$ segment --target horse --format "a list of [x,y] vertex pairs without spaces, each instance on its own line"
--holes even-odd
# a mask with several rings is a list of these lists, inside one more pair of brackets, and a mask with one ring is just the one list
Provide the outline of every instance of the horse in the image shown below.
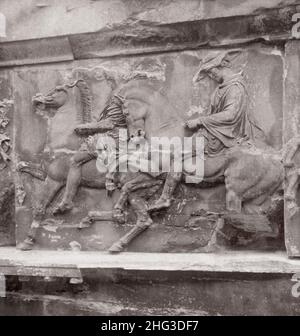
[[[187,177],[194,178],[198,187],[206,187],[208,183],[212,185],[221,182],[225,184],[226,192],[226,210],[239,213],[243,210],[251,214],[264,213],[270,204],[270,196],[274,195],[282,186],[285,175],[281,154],[263,152],[252,145],[240,144],[215,157],[205,157],[203,176],[197,177],[192,158],[185,160],[185,170],[182,175],[182,182],[186,182]],[[124,98],[124,112],[126,116],[129,139],[143,133],[149,139],[162,136],[171,139],[175,136],[183,138],[185,134],[184,123],[176,108],[160,90],[157,83],[145,78],[135,78],[117,87],[116,92]],[[41,105],[46,109],[50,107],[56,110],[55,116],[64,113],[71,113],[69,102],[70,89],[76,86],[80,91],[83,104],[83,112],[81,116],[81,124],[74,127],[78,134],[83,136],[90,133],[104,133],[111,128],[105,120],[97,122],[97,128],[91,120],[91,97],[87,85],[82,79],[72,84],[59,86],[46,95],[39,95],[33,98],[34,105]],[[70,163],[70,159],[66,154],[59,153],[47,168],[44,188],[38,204],[33,213],[34,218],[27,238],[18,248],[31,250],[36,233],[42,219],[45,215],[46,209],[58,193],[65,185]],[[138,218],[136,230],[133,235],[129,234],[126,239],[116,244],[112,251],[119,252],[139,233],[151,224],[151,218],[146,213],[147,208],[142,197],[134,204],[136,199],[129,196],[129,202],[135,209],[137,213],[142,213],[142,218]],[[99,172],[96,167],[95,161],[91,161],[83,165],[82,170],[81,186],[101,189],[105,189],[105,172]],[[21,163],[18,170],[39,178],[39,169],[28,164]],[[140,180],[141,186],[149,180],[155,186],[162,184],[148,174],[143,174]],[[66,133],[65,137],[74,138],[74,132]],[[145,224],[138,228],[141,221]]]
[[[92,117],[92,97],[88,86],[85,80],[79,79],[73,83],[56,86],[46,94],[36,94],[32,100],[35,112],[48,118],[49,124],[48,146],[51,150],[52,160],[41,165],[22,161],[17,164],[17,171],[29,174],[36,179],[44,180],[44,184],[36,204],[33,208],[33,221],[27,237],[24,242],[18,244],[18,248],[24,250],[31,249],[38,229],[42,220],[45,216],[46,210],[56,197],[60,191],[65,186],[70,166],[70,153],[78,148],[87,130],[92,131],[96,123],[91,122]],[[117,90],[126,97],[125,111],[128,115],[127,119],[131,119],[129,134],[133,134],[142,128],[146,128],[149,134],[158,131],[162,133],[166,130],[173,130],[173,133],[179,133],[181,119],[177,116],[175,119],[174,110],[163,95],[157,91],[157,86],[149,84],[147,80],[139,76],[130,80]],[[80,186],[98,189],[105,189],[105,173],[99,171],[96,167],[95,160],[91,160],[82,166]],[[82,107],[80,113],[74,113],[74,104],[72,98],[73,88],[78,88]],[[102,120],[97,126],[97,132],[102,133],[111,129],[106,120]],[[159,109],[160,115],[151,113],[159,106],[165,106],[163,115]],[[81,131],[76,133],[73,129]],[[78,136],[79,132],[83,136]]]
[[[187,158],[181,174],[178,181],[182,183],[193,183],[200,187],[207,187],[208,184],[215,185],[221,182],[225,182],[226,188],[226,212],[215,218],[220,229],[224,224],[224,218],[231,220],[241,213],[242,209],[247,209],[245,222],[260,220],[266,222],[266,216],[256,216],[264,212],[267,207],[263,206],[275,192],[279,190],[284,178],[284,170],[278,157],[273,155],[263,156],[256,151],[240,145],[217,157],[206,159],[209,163],[204,163],[204,177],[197,174],[192,158]],[[152,224],[151,212],[156,211],[147,201],[160,187],[166,179],[166,173],[162,172],[157,176],[156,171],[153,176],[151,171],[137,171],[130,169],[130,156],[125,159],[129,162],[128,171],[115,170],[115,182],[120,185],[121,193],[114,207],[111,219],[121,222],[125,222],[124,206],[127,202],[136,213],[136,223],[133,228],[110,247],[108,252],[117,253],[122,251],[140,234]],[[112,149],[109,142],[105,136],[98,139],[99,154],[97,161],[103,163],[109,161]],[[107,219],[107,213],[92,211],[82,220],[82,224],[88,226],[95,221]],[[279,232],[270,228],[272,232],[270,236],[276,236]],[[205,169],[210,169],[209,175]],[[204,216],[210,216],[209,211]],[[250,170],[254,165],[255,171]]]

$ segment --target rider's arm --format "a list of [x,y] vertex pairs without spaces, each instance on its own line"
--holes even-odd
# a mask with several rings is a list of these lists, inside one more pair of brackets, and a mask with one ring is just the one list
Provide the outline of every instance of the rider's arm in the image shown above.
[[106,120],[102,120],[100,121],[83,124],[77,126],[74,130],[77,134],[82,135],[92,135],[96,133],[103,133],[113,129],[114,128],[114,124],[111,120],[107,119]]

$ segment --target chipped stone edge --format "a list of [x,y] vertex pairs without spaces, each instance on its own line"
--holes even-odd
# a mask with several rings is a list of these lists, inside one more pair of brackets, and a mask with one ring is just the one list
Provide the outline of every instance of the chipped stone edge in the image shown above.
[[[64,62],[83,59],[117,57],[145,54],[160,53],[207,48],[230,47],[247,44],[254,42],[271,43],[282,43],[293,39],[291,31],[293,25],[292,18],[293,14],[300,12],[300,5],[293,5],[282,8],[275,8],[267,9],[262,13],[255,15],[224,17],[205,20],[190,21],[167,24],[154,24],[150,22],[144,22],[129,26],[120,25],[102,29],[97,32],[85,33],[35,39],[4,42],[0,43],[0,68],[47,63]],[[233,37],[228,39],[228,35]]]

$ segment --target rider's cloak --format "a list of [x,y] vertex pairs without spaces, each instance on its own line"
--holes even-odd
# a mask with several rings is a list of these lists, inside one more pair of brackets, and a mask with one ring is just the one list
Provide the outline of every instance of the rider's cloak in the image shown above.
[[200,117],[203,126],[209,133],[208,137],[206,136],[212,151],[219,151],[220,147],[232,147],[236,144],[238,140],[245,139],[253,140],[254,134],[254,128],[262,133],[264,132],[258,127],[256,122],[253,117],[249,115],[247,108],[248,104],[248,97],[244,81],[242,75],[236,75],[224,82],[217,87],[212,97],[211,104],[208,115]]

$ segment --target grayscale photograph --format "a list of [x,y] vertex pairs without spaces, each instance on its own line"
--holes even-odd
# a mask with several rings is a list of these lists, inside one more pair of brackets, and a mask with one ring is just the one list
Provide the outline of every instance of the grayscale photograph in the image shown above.
[[[300,316],[300,0],[0,0],[0,316],[98,316],[97,325],[98,334],[90,332],[86,335],[119,335],[168,331],[199,335],[202,316]],[[148,317],[143,320],[134,320],[133,316]]]

